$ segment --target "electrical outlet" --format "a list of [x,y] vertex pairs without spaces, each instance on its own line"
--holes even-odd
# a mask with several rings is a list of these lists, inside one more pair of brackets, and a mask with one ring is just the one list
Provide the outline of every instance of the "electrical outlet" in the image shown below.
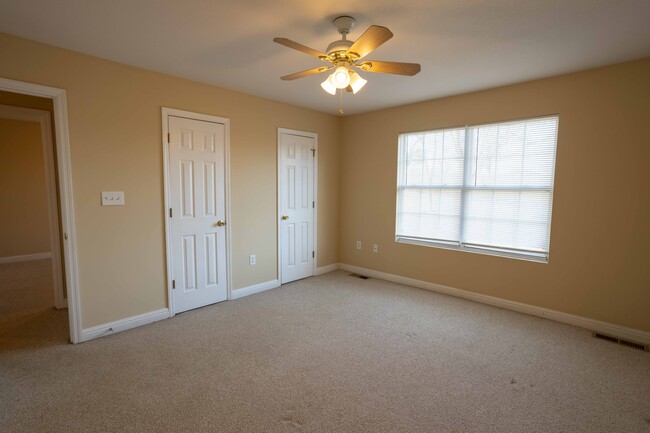
[[252,266],[256,265],[256,256],[257,255],[253,254],[249,256],[249,265]]
[[356,241],[356,248],[357,250],[361,250],[362,248],[362,242],[360,241]]
[[378,249],[378,244],[373,244],[373,252],[376,253],[377,253],[379,248]]

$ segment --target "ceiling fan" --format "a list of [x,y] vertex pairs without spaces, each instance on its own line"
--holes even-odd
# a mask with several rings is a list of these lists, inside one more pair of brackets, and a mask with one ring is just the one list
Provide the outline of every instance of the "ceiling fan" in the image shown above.
[[281,80],[292,80],[324,72],[335,71],[320,85],[323,89],[332,95],[336,94],[337,89],[345,89],[356,94],[367,82],[354,68],[369,72],[375,72],[411,76],[415,75],[421,71],[420,64],[369,60],[361,61],[365,56],[393,37],[393,33],[386,27],[372,25],[355,41],[347,40],[347,36],[356,23],[355,18],[348,16],[340,16],[332,21],[342,38],[329,44],[325,53],[318,51],[286,38],[274,38],[274,42],[318,58],[332,64],[283,76]]

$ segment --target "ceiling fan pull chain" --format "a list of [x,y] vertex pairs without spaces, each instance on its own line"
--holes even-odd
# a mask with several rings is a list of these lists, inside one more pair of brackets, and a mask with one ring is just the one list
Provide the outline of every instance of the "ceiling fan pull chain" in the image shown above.
[[340,115],[342,115],[344,114],[343,105],[343,100],[342,102],[343,96],[343,89],[340,89],[340,107],[338,111]]

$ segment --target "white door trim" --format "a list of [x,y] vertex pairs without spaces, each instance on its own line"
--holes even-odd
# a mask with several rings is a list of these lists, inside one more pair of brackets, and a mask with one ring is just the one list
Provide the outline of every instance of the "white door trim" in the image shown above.
[[55,306],[59,310],[67,307],[66,300],[64,296],[60,239],[59,230],[58,202],[56,188],[56,179],[54,161],[54,148],[52,138],[52,131],[49,111],[6,105],[0,105],[0,118],[38,123],[41,131],[41,141],[43,152],[48,208],[48,213],[50,237],[50,246],[52,265]]
[[60,198],[59,205],[61,216],[61,224],[64,240],[63,245],[64,251],[63,258],[65,269],[68,300],[68,309],[71,343],[80,343],[81,327],[81,316],[76,237],[76,230],[74,214],[74,205],[67,110],[66,91],[58,88],[0,78],[0,90],[52,99],[56,140],[57,164],[59,179],[58,185]]
[[168,213],[171,206],[169,162],[169,146],[168,140],[169,134],[168,117],[173,116],[224,124],[225,130],[225,204],[226,224],[225,228],[226,248],[227,300],[232,300],[231,243],[231,237],[230,188],[230,119],[211,115],[191,112],[177,109],[162,107],[162,134],[163,156],[164,188],[164,210],[167,280],[169,317],[173,317],[175,313],[172,283],[172,271],[171,226]]
[[276,171],[277,183],[277,198],[276,202],[277,218],[277,270],[278,280],[282,285],[282,265],[281,242],[281,219],[282,215],[280,195],[281,194],[280,175],[281,153],[281,134],[289,134],[313,138],[315,150],[313,160],[313,199],[315,203],[313,221],[313,246],[314,250],[313,267],[313,276],[317,266],[318,252],[317,232],[318,224],[317,216],[319,203],[318,198],[318,133],[302,131],[279,127],[277,133],[277,167]]

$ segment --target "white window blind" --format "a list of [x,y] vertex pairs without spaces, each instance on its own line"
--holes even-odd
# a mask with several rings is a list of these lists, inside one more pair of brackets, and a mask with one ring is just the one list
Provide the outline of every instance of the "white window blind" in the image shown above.
[[556,143],[558,120],[557,116],[399,135],[397,216],[396,237],[398,241],[448,247],[542,260],[548,259]]

